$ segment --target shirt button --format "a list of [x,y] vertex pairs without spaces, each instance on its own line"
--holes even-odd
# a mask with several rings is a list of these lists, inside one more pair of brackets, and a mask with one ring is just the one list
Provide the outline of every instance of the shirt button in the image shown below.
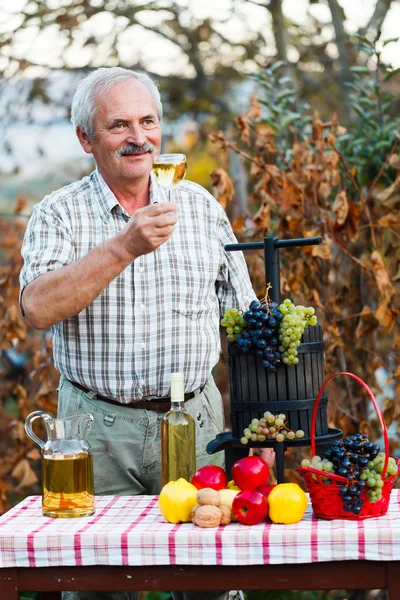
[[144,268],[142,267],[140,267],[139,270],[139,272],[144,272]]
[[143,304],[141,304],[140,307],[143,311],[145,309],[145,305]]
[[142,341],[141,346],[143,349],[146,347],[146,344],[143,342]]

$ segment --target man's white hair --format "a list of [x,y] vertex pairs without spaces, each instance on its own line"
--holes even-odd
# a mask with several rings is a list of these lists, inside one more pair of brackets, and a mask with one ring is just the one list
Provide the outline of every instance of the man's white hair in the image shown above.
[[83,79],[79,83],[73,98],[71,109],[71,121],[74,127],[78,127],[89,136],[90,139],[94,139],[95,135],[94,130],[94,118],[97,110],[96,101],[98,95],[108,90],[114,85],[119,82],[134,79],[139,81],[145,85],[149,90],[154,100],[159,120],[161,121],[163,110],[159,90],[156,84],[148,75],[120,67],[112,67],[108,68],[99,68],[93,71]]

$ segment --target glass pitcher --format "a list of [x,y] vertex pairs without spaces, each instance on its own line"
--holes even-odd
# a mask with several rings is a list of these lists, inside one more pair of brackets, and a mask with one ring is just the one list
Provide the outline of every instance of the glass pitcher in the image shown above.
[[[35,411],[26,417],[25,426],[25,431],[42,449],[42,506],[44,515],[52,517],[70,518],[90,515],[94,513],[94,483],[92,453],[90,446],[85,438],[94,419],[91,414],[79,415],[61,419],[53,418],[42,411]],[[48,438],[45,442],[35,435],[32,429],[32,422],[41,417],[45,424]]]

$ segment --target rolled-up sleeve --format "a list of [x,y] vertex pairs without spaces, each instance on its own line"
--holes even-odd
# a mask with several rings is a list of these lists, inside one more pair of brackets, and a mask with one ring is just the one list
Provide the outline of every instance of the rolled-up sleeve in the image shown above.
[[221,209],[221,216],[219,220],[218,235],[222,247],[223,259],[223,264],[216,285],[220,308],[220,316],[222,317],[226,308],[233,307],[238,308],[245,311],[252,300],[256,299],[256,295],[252,287],[246,263],[242,251],[225,251],[225,245],[238,243],[225,212]]
[[74,246],[71,234],[66,225],[53,207],[44,208],[36,206],[27,226],[21,251],[23,259],[23,264],[20,275],[20,306],[21,312],[25,317],[22,307],[22,295],[26,286],[41,275],[49,271],[55,270],[73,262],[75,258]]

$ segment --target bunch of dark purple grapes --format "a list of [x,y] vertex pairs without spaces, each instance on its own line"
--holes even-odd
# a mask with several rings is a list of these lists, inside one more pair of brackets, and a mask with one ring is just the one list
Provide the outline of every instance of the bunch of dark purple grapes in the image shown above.
[[368,467],[372,468],[373,462],[380,452],[380,446],[369,441],[366,435],[356,434],[341,441],[334,441],[332,447],[325,451],[325,458],[333,463],[333,469],[336,474],[348,479],[348,483],[340,488],[340,493],[345,511],[354,513],[356,515],[360,514],[363,506],[362,491],[375,487],[375,483],[379,484],[379,480],[370,481]]
[[236,337],[236,341],[240,348],[244,352],[248,352],[252,349],[256,349],[257,354],[261,357],[263,366],[270,371],[276,371],[277,367],[281,361],[281,356],[278,348],[280,344],[279,339],[279,325],[283,318],[277,303],[269,301],[265,302],[259,302],[255,300],[252,301],[248,310],[244,313],[243,317],[247,323],[247,327],[240,333]]

